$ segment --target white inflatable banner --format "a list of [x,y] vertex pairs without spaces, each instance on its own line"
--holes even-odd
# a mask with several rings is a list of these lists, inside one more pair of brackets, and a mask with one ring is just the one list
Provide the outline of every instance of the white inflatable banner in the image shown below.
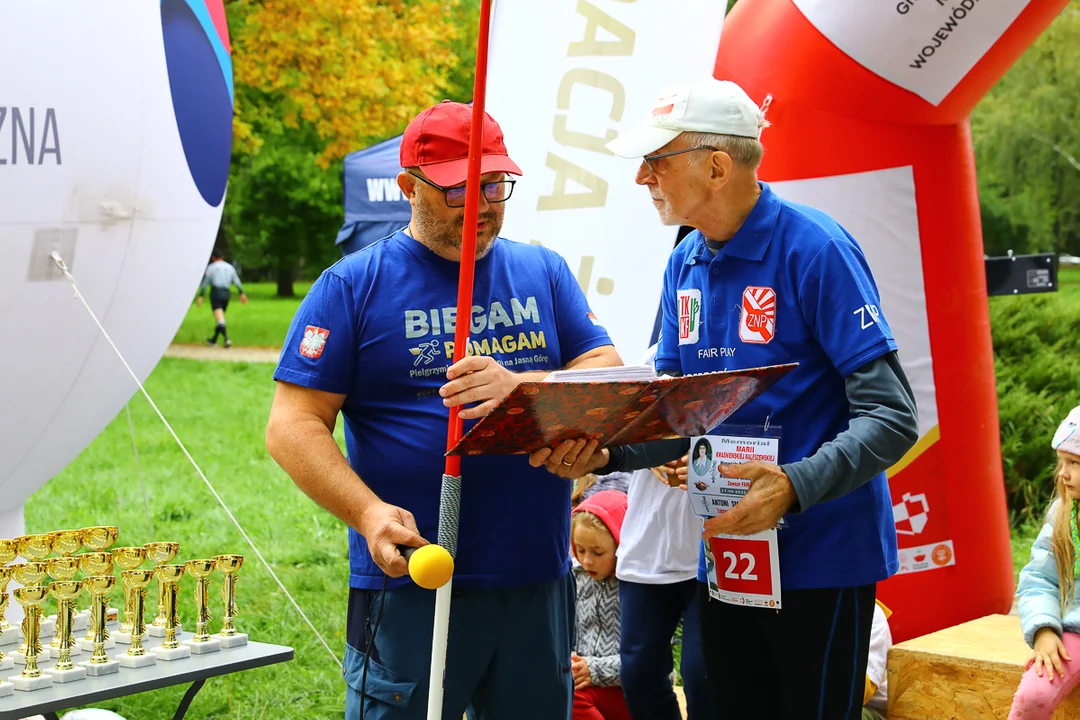
[[634,184],[637,162],[616,158],[603,146],[618,133],[641,122],[663,86],[711,77],[726,6],[724,0],[682,0],[675,12],[669,3],[619,0],[501,0],[495,4],[489,67],[488,111],[503,127],[508,149],[525,173],[508,205],[503,235],[516,241],[541,243],[564,256],[623,358],[639,358],[647,348],[657,312],[665,264],[676,239],[677,227],[662,227],[646,190]]
[[0,357],[0,513],[12,510],[77,456],[123,407],[137,388],[49,256],[58,251],[75,276],[81,292],[141,379],[149,375],[173,337],[196,290],[218,228],[228,171],[232,107],[232,75],[221,0],[85,0],[81,2],[0,0],[0,67],[5,68],[0,89],[0,331],[9,347]]

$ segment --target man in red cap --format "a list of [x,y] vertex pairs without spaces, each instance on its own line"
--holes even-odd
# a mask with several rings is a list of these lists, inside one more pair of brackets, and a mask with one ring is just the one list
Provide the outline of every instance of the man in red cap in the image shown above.
[[[564,259],[545,248],[499,239],[505,205],[522,170],[509,158],[500,126],[488,115],[484,124],[474,290],[468,357],[452,366],[471,108],[446,101],[422,112],[411,122],[402,139],[399,185],[413,207],[408,227],[336,263],[315,282],[295,316],[275,374],[277,387],[267,432],[267,448],[302,490],[349,526],[350,586],[346,658],[347,718],[424,718],[428,689],[434,594],[412,584],[399,546],[422,546],[436,536],[449,406],[461,406],[467,429],[524,380],[540,380],[554,369],[621,365],[605,329],[598,325]],[[468,705],[482,718],[569,719],[573,691],[570,658],[574,589],[569,574],[570,487],[518,456],[465,457],[442,717],[459,720]],[[344,417],[347,460],[332,437],[339,411]],[[569,466],[583,447],[572,443],[556,451]]]

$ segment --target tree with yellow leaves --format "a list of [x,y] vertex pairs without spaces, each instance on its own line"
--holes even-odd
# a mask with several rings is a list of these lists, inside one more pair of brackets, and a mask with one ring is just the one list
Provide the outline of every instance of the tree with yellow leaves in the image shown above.
[[[240,0],[231,4],[244,6],[243,18],[234,32],[235,83],[267,95],[278,118],[289,129],[306,122],[326,143],[318,159],[324,168],[349,152],[400,131],[419,110],[442,99],[450,88],[449,78],[461,62],[472,64],[473,57],[459,58],[453,50],[463,31],[460,20],[461,3],[456,0],[275,0],[262,3]],[[258,142],[258,126],[267,123],[267,108],[241,104],[237,121],[237,135]]]
[[461,101],[470,100],[474,64],[478,0],[226,0],[232,46],[235,85],[234,154],[222,234],[231,254],[245,267],[245,277],[271,275],[277,279],[279,296],[292,296],[294,280],[302,266],[312,276],[340,255],[333,242],[342,218],[340,160],[348,153],[400,133],[417,112],[447,97]]

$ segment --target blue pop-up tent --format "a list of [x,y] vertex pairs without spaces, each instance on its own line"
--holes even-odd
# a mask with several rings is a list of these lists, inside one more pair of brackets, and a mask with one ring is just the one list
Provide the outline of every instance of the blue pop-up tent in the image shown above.
[[410,205],[401,193],[396,178],[401,170],[399,159],[400,135],[347,155],[344,161],[343,178],[345,219],[335,244],[341,247],[343,254],[355,252],[407,225],[410,218]]

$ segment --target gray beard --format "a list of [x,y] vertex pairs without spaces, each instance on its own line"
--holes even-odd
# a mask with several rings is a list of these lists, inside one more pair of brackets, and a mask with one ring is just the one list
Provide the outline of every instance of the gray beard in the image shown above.
[[[419,235],[419,240],[435,252],[455,250],[460,252],[463,233],[463,218],[449,225],[433,216],[425,201],[421,200],[414,208],[413,219]],[[477,237],[476,258],[482,258],[490,251],[501,230],[502,220],[494,213],[488,213],[478,218],[488,223],[488,238]]]

